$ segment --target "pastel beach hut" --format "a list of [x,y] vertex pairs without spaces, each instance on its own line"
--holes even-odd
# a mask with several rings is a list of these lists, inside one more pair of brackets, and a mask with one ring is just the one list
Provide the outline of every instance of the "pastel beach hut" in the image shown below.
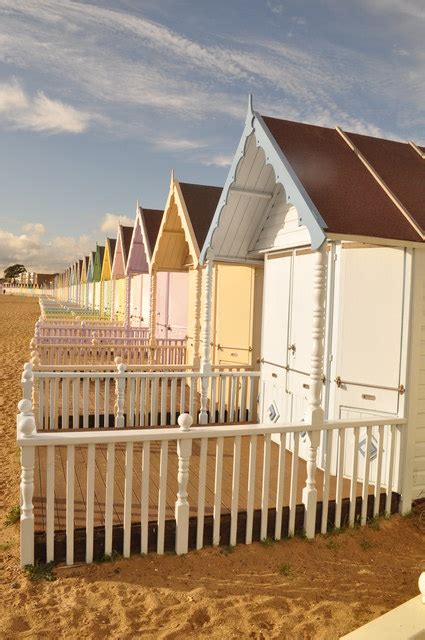
[[148,327],[150,314],[150,273],[152,254],[157,238],[163,214],[162,210],[141,208],[137,203],[135,224],[133,230],[126,267],[126,275],[130,280],[130,302],[128,322],[134,326],[141,327]]
[[88,306],[88,293],[87,276],[89,257],[85,256],[82,261],[80,281],[81,281],[80,306],[87,308]]
[[94,311],[101,312],[102,292],[101,274],[105,249],[105,246],[96,244],[96,248],[93,266],[93,307]]
[[199,364],[199,343],[201,296],[201,270],[198,263],[199,254],[221,192],[220,187],[192,184],[179,182],[172,173],[169,192],[151,261],[151,306],[150,329],[151,341],[175,339],[183,340],[188,336],[188,342],[194,353],[189,356],[188,362],[193,361]]
[[111,274],[113,282],[112,287],[112,307],[113,317],[120,322],[125,322],[128,327],[129,319],[129,305],[130,295],[128,278],[126,278],[126,266],[133,230],[133,226],[126,226],[119,224],[114,257],[112,265],[112,272]]
[[[401,511],[408,511],[412,500],[425,490],[425,419],[422,409],[425,399],[423,380],[425,261],[425,151],[414,143],[403,143],[326,128],[260,116],[250,102],[244,131],[200,258],[210,271],[215,260],[265,263],[262,324],[260,420],[265,424],[303,421],[322,425],[324,418],[350,421],[352,427],[322,438],[320,443],[306,432],[289,444],[292,449],[308,459],[315,460],[321,465],[348,477],[355,473],[361,480],[390,474],[394,490],[402,493]],[[356,421],[369,420],[371,425],[380,418],[388,420],[388,425],[355,428]],[[396,428],[397,418],[408,423]]]
[[94,283],[93,279],[94,265],[96,252],[91,251],[89,257],[87,271],[87,305],[89,309],[93,310],[94,306]]
[[112,267],[115,251],[116,243],[116,239],[106,238],[105,248],[102,265],[100,283],[101,297],[100,310],[102,316],[111,317],[112,311]]

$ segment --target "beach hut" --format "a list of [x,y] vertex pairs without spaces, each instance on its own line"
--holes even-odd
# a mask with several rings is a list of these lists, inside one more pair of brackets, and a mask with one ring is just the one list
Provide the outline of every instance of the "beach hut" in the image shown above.
[[89,257],[85,256],[82,261],[80,281],[80,305],[85,308],[88,307],[88,302],[87,298],[88,294],[87,279],[87,273],[88,269]]
[[133,226],[125,226],[120,224],[118,227],[118,232],[111,274],[113,281],[112,298],[112,312],[114,317],[121,322],[129,323],[129,301],[130,297],[129,286],[129,281],[126,277],[126,266],[133,230]]
[[105,246],[96,244],[96,248],[93,265],[93,310],[101,312],[101,302],[102,298],[101,289],[101,276],[104,254],[105,250]]
[[[403,143],[326,128],[264,117],[254,111],[250,102],[244,131],[200,258],[211,272],[214,260],[256,261],[265,263],[261,367],[261,420],[265,423],[291,422],[318,415],[353,420],[378,416],[408,416],[408,443],[401,457],[411,470],[411,487],[404,490],[405,505],[425,489],[424,339],[425,243],[425,169],[424,150],[413,143]],[[346,452],[358,451],[359,460],[370,457],[372,475],[376,464],[388,465],[392,447],[383,442],[377,426],[372,434],[352,432],[345,443]],[[332,443],[321,442],[318,461],[324,463]],[[308,456],[309,440],[304,433],[301,455]],[[310,404],[321,395],[321,405]],[[344,465],[344,472],[350,476],[351,469]],[[343,455],[339,463],[346,465]]]
[[96,252],[92,251],[89,256],[87,272],[87,307],[93,311],[94,305],[94,285],[93,276],[94,264]]
[[145,209],[137,204],[135,224],[133,230],[126,268],[126,274],[130,279],[130,323],[134,326],[148,326],[150,314],[150,271],[152,254],[157,238],[161,222],[163,211],[154,209]]
[[[199,366],[202,325],[201,311],[206,289],[201,287],[202,273],[199,257],[222,192],[220,187],[179,182],[172,174],[169,194],[152,259],[152,272],[158,275],[157,337],[182,337],[188,335],[188,353],[187,362]],[[219,260],[214,265],[211,275],[211,298],[213,302],[211,310],[211,331],[206,340],[212,347],[211,353],[212,363],[218,365],[251,366],[256,364],[261,330],[262,264],[249,261],[232,262]]]
[[106,240],[102,266],[100,282],[101,300],[100,307],[101,315],[104,316],[110,317],[112,312],[111,302],[112,300],[112,281],[111,277],[113,260],[115,252],[116,243],[116,239],[108,238]]

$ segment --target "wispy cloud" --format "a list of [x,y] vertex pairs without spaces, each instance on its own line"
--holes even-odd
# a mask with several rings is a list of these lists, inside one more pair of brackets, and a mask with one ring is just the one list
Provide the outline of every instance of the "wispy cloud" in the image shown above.
[[0,83],[0,124],[17,129],[23,129],[41,132],[58,133],[82,133],[88,126],[91,116],[59,100],[53,100],[40,91],[35,96],[30,96],[15,78],[9,82]]

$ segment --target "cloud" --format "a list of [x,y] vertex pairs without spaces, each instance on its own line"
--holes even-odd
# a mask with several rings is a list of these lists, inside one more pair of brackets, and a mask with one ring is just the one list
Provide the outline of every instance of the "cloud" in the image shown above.
[[10,265],[16,263],[24,264],[28,270],[39,272],[60,272],[68,265],[94,250],[97,241],[104,244],[105,235],[116,237],[118,221],[126,225],[132,226],[134,221],[125,216],[109,213],[100,220],[99,229],[90,231],[78,237],[59,235],[51,237],[46,237],[46,230],[43,224],[30,222],[23,225],[21,229],[22,233],[13,233],[0,228],[0,271]]
[[107,234],[111,234],[116,238],[118,224],[121,224],[125,226],[133,226],[135,221],[125,215],[106,213],[101,222],[101,231]]
[[229,167],[232,163],[233,159],[233,154],[214,154],[207,157],[201,158],[201,164],[208,166]]
[[86,130],[91,119],[90,115],[60,101],[51,99],[42,92],[38,92],[35,96],[29,96],[18,81],[14,79],[9,82],[0,83],[0,117],[3,126],[8,126],[15,129],[25,129],[39,132],[60,133],[81,133]]
[[95,243],[94,238],[90,235],[83,235],[78,238],[63,236],[59,236],[49,239],[44,238],[44,226],[38,223],[30,223],[23,226],[21,234],[16,234],[0,229],[0,270],[12,264],[17,263],[24,264],[28,270],[44,272],[60,271],[69,263],[74,262],[78,257],[86,254],[92,249]]

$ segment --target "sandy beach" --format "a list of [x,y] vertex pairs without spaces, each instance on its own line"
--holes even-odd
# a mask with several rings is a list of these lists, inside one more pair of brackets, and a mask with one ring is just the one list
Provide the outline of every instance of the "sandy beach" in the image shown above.
[[210,548],[181,557],[151,555],[89,566],[56,567],[54,582],[32,582],[19,568],[19,525],[4,526],[6,516],[18,503],[19,457],[15,442],[16,405],[20,398],[20,369],[29,355],[29,344],[39,312],[37,300],[3,295],[0,301],[0,432],[1,436],[0,493],[0,638],[213,638],[276,638],[335,639],[418,594],[417,581],[420,571],[425,569],[423,549],[425,526],[419,514],[404,518],[396,516],[368,527],[317,538],[313,543],[303,539],[294,539],[266,545],[258,543],[233,549]]

